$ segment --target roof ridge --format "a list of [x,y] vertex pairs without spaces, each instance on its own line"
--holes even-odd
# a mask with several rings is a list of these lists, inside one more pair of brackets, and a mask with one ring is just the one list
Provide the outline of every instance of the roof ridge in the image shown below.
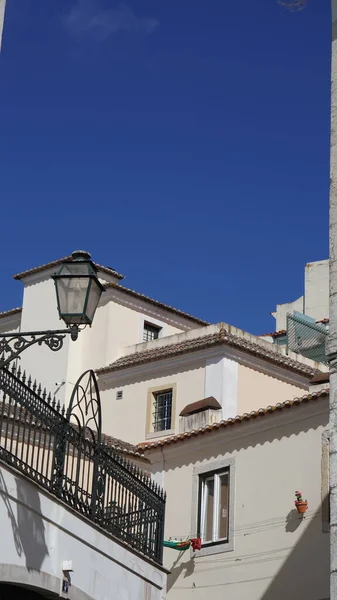
[[163,308],[181,316],[197,323],[206,326],[211,324],[209,322],[201,319],[174,307],[152,298],[142,293],[115,282],[110,282],[105,284],[105,288],[110,289],[118,289],[136,297],[140,299],[143,299],[159,307]]
[[296,397],[292,400],[287,400],[281,403],[277,403],[276,405],[270,405],[265,408],[260,408],[254,411],[223,420],[203,427],[151,442],[151,441],[139,443],[136,447],[141,451],[149,450],[192,438],[201,434],[210,433],[219,429],[253,419],[254,418],[265,416],[287,408],[289,408],[310,402],[322,398],[329,394],[329,388],[326,388],[317,392],[306,394],[301,397]]
[[[14,280],[20,280],[30,275],[41,272],[45,270],[59,265],[64,261],[72,259],[72,255],[68,255],[60,259],[55,260],[36,267],[31,268],[22,272],[13,275]],[[119,273],[111,267],[106,267],[97,263],[94,260],[93,262],[97,269],[105,273],[110,274],[121,280],[125,276]]]
[[158,361],[169,357],[199,350],[212,345],[227,343],[233,346],[238,347],[248,352],[264,358],[272,362],[283,365],[295,371],[303,373],[311,377],[322,372],[313,366],[298,361],[286,355],[282,354],[279,346],[269,344],[265,342],[268,346],[259,344],[260,338],[256,337],[256,341],[249,340],[229,332],[222,326],[219,331],[187,340],[179,341],[173,344],[169,344],[139,351],[121,357],[109,365],[97,369],[96,372],[100,375],[139,364],[143,364],[147,362]]

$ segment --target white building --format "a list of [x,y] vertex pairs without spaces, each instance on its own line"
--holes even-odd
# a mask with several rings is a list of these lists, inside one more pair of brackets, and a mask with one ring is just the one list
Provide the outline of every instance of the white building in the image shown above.
[[[293,353],[287,355],[285,350],[224,323],[213,325],[130,289],[120,283],[123,276],[114,269],[97,265],[99,278],[105,286],[92,327],[81,332],[76,342],[66,339],[63,349],[53,354],[46,346],[34,346],[24,352],[21,359],[22,366],[62,401],[68,401],[74,385],[81,373],[90,368],[97,369],[102,396],[103,426],[105,433],[133,443],[179,433],[181,427],[193,429],[200,419],[192,414],[188,422],[180,419],[180,413],[187,405],[202,401],[210,404],[207,414],[202,417],[215,422],[302,394],[308,390],[311,377],[326,368],[320,364]],[[59,260],[26,271],[15,276],[23,285],[23,307],[0,314],[0,331],[28,331],[60,328],[52,276],[61,266]]]
[[270,313],[276,318],[276,331],[278,332],[286,329],[287,314],[297,312],[302,313],[318,321],[322,321],[329,318],[329,260],[323,260],[307,263],[304,272],[304,294],[299,298],[294,301],[277,305],[275,312]]
[[[164,554],[164,564],[169,571],[166,597],[171,600],[203,600],[207,597],[217,600],[282,600],[286,598],[304,600],[327,600],[329,595],[328,416],[328,390],[323,389],[297,399],[258,410],[214,425],[160,440],[150,440],[141,446],[152,462],[154,476],[164,486],[167,493],[166,530],[165,539],[180,540],[201,537],[202,543],[201,550],[180,552],[167,548]],[[300,490],[308,503],[308,508],[304,515],[299,515],[294,505],[295,490]]]

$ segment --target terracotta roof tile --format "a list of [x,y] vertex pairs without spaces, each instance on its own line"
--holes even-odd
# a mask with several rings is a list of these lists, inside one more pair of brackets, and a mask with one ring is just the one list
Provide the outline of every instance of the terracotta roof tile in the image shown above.
[[266,336],[272,337],[276,337],[286,335],[287,331],[285,330],[281,330],[277,331],[263,334],[260,335],[260,337],[268,337]]
[[317,374],[311,379],[310,384],[329,383],[329,372],[323,372],[325,373],[321,373]]
[[[30,269],[17,274],[12,277],[16,280],[20,280],[23,279],[27,276],[44,271],[44,270],[61,265],[63,261],[72,259],[71,255],[59,259]],[[124,278],[124,275],[120,274],[112,268],[103,266],[98,264],[99,263],[94,263],[97,269],[102,272],[113,276],[121,280]]]
[[21,313],[22,312],[22,308],[17,307],[19,308],[15,308],[2,312],[0,312],[0,318],[2,318],[10,316]]
[[316,393],[309,394],[271,406],[265,408],[261,408],[255,411],[224,420],[205,427],[165,438],[151,442],[149,441],[138,444],[138,448],[143,451],[153,449],[188,440],[204,434],[210,433],[230,426],[237,425],[250,420],[279,412],[285,409],[294,407],[324,398],[329,394],[329,390],[327,388]]
[[256,356],[260,356],[271,362],[283,365],[292,370],[303,374],[312,377],[321,371],[306,364],[295,360],[281,353],[279,347],[270,344],[270,348],[266,348],[257,342],[253,342],[242,337],[229,333],[225,330],[220,330],[219,332],[200,337],[174,344],[157,347],[127,355],[120,358],[108,366],[100,368],[96,371],[98,375],[101,375],[134,366],[164,359],[173,356],[177,356],[186,353],[198,351],[212,346],[225,344],[237,347]]
[[159,307],[183,317],[192,321],[197,324],[205,326],[211,324],[208,322],[193,316],[185,312],[159,301],[149,297],[144,294],[135,291],[120,284],[110,282],[112,283],[105,284],[105,288],[108,289],[110,288],[119,290],[133,296],[134,297],[143,300],[150,303],[155,306]]

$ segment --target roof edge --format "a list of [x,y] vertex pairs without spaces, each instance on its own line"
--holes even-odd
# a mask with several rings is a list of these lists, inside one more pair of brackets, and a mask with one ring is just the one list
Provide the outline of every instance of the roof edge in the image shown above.
[[279,347],[265,342],[259,345],[260,338],[256,337],[256,341],[251,340],[234,334],[225,329],[220,329],[218,332],[193,338],[182,342],[160,346],[126,355],[118,359],[112,364],[100,368],[96,370],[97,375],[102,375],[144,364],[168,359],[172,357],[195,352],[214,346],[227,345],[239,348],[244,352],[258,356],[271,363],[277,364],[310,378],[322,371],[313,364],[307,364],[281,353]]
[[[45,270],[61,265],[62,262],[72,259],[72,254],[62,258],[24,271],[13,275],[13,280],[22,280],[29,276],[42,272]],[[124,276],[113,269],[112,268],[103,266],[93,261],[95,266],[96,266],[97,270],[102,272],[113,276],[120,280],[124,279]]]
[[148,451],[172,444],[189,440],[201,435],[214,432],[227,427],[243,423],[259,417],[270,415],[280,411],[321,399],[329,395],[329,388],[325,389],[309,394],[279,403],[273,406],[269,406],[265,408],[260,408],[254,411],[221,421],[196,430],[193,430],[158,440],[154,442],[142,442],[136,446],[142,452]]
[[0,319],[3,318],[17,314],[18,314],[22,312],[22,308],[18,307],[16,308],[10,309],[6,311],[0,312]]
[[138,299],[146,301],[160,308],[162,308],[182,317],[187,319],[202,326],[207,326],[211,324],[206,321],[194,316],[179,309],[173,307],[162,302],[152,298],[144,294],[131,289],[124,286],[118,283],[111,282],[104,285],[106,289],[116,289],[126,293]]

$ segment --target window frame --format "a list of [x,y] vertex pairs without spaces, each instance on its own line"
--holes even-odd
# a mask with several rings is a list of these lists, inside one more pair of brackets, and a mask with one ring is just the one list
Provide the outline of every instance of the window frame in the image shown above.
[[[172,429],[172,422],[173,400],[173,391],[172,387],[167,389],[158,391],[153,393],[154,400],[153,401],[153,410],[152,417],[153,415],[152,428],[154,433],[159,433],[169,431]],[[169,394],[171,395],[170,408],[170,416],[165,418],[165,416],[161,418],[156,421],[156,411],[158,414],[158,408],[156,405],[159,396],[164,396]],[[169,418],[170,427],[163,429],[156,429],[156,422],[166,422]],[[162,406],[163,411],[165,412],[166,407]]]
[[[144,343],[148,343],[155,340],[160,338],[160,334],[162,330],[162,326],[159,325],[150,321],[144,320],[143,325],[142,338],[142,342]],[[158,334],[157,336],[147,340],[144,340],[144,335],[147,330],[146,327],[148,327],[154,331],[155,329]]]
[[[145,433],[146,439],[159,438],[165,436],[165,437],[175,434],[176,405],[177,385],[178,384],[169,382],[168,383],[148,389],[147,394],[147,404],[146,427]],[[154,408],[155,396],[160,393],[164,393],[169,390],[173,391],[172,392],[171,417],[171,429],[156,431],[154,431],[153,424],[153,416]]]
[[[202,538],[205,530],[206,511],[206,507],[208,508],[209,497],[208,488],[206,483],[210,481],[214,481],[214,488],[212,512],[212,539],[203,541],[201,545],[205,547],[210,545],[227,543],[229,537],[228,532],[230,505],[230,468],[228,467],[216,471],[208,472],[204,474],[199,474],[199,484],[198,513],[198,524],[197,535]],[[219,481],[222,475],[226,475],[228,480],[227,515],[227,532],[225,537],[219,537],[220,521],[220,488]]]
[[[220,475],[224,473],[228,473],[228,495],[227,534],[226,538],[213,539],[214,535],[214,516],[213,514],[212,533],[212,541],[204,541],[200,550],[195,553],[192,549],[191,556],[195,558],[203,556],[226,552],[234,550],[234,519],[235,515],[234,511],[235,507],[234,503],[235,489],[235,462],[234,458],[225,458],[193,468],[192,497],[192,517],[191,530],[193,535],[201,538],[202,513],[201,515],[202,505],[202,494],[203,482],[209,478]],[[214,504],[216,502],[214,493]]]

